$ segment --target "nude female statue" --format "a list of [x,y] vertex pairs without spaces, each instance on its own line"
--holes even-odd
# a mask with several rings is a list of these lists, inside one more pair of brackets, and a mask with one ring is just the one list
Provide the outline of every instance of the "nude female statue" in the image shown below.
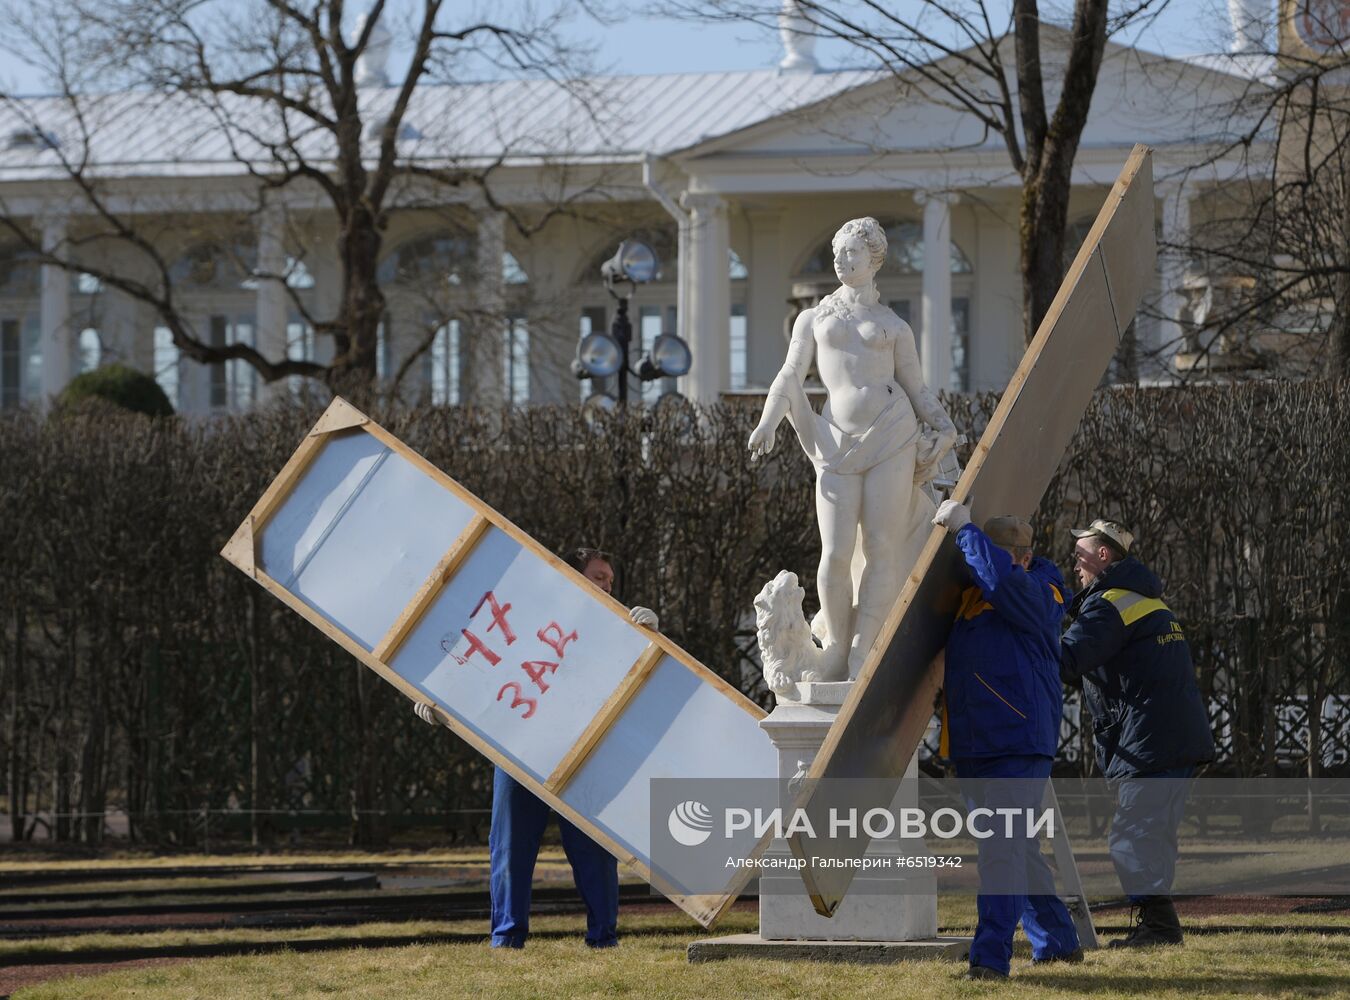
[[[823,643],[815,680],[855,678],[930,530],[932,503],[917,485],[930,480],[958,437],[954,425],[933,391],[925,385],[912,331],[892,310],[880,303],[874,279],[887,254],[886,235],[876,219],[862,218],[845,223],[833,237],[834,267],[842,286],[796,319],[784,365],[771,385],[762,415],[748,442],[753,457],[771,452],[779,423],[786,415],[817,472],[816,509],[823,550],[816,580],[822,610],[814,630]],[[812,411],[802,385],[814,356],[828,398],[819,416]],[[864,564],[856,581],[852,566],[859,541]]]

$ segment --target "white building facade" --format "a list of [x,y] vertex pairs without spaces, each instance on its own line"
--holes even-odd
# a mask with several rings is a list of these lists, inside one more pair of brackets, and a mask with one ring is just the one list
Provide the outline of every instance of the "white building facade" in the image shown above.
[[[398,193],[382,250],[381,281],[388,302],[379,347],[379,374],[408,400],[531,404],[575,403],[591,391],[569,369],[579,336],[612,323],[616,304],[601,282],[599,267],[624,237],[637,236],[652,245],[662,262],[658,280],[638,288],[630,305],[636,338],[645,346],[661,333],[677,333],[692,347],[693,367],[684,378],[633,386],[648,402],[672,388],[701,403],[766,388],[783,360],[790,316],[834,285],[828,241],[841,222],[867,214],[884,222],[891,256],[877,278],[883,299],[913,326],[929,385],[963,391],[1002,390],[1024,349],[1017,237],[1020,185],[1002,142],[915,82],[867,71],[823,71],[797,52],[779,70],[593,79],[590,106],[625,108],[597,119],[574,95],[537,81],[422,88],[410,109],[400,150],[410,163],[487,165],[487,189],[438,187],[410,178]],[[325,360],[332,347],[310,320],[334,314],[340,282],[334,221],[315,193],[296,186],[263,198],[232,137],[181,107],[146,110],[144,95],[113,95],[98,102],[91,117],[102,126],[89,143],[104,202],[134,224],[168,265],[176,297],[203,341],[251,343],[269,356]],[[203,366],[180,357],[154,308],[79,271],[79,262],[153,279],[151,258],[93,234],[102,223],[59,162],[71,147],[55,127],[55,150],[32,123],[70,121],[59,101],[34,99],[0,126],[0,210],[77,268],[37,263],[16,244],[0,244],[0,407],[42,403],[81,371],[115,359],[154,374],[181,413],[202,415],[241,410],[277,394],[311,391],[297,378],[265,386],[243,361]],[[1165,376],[1166,347],[1179,340],[1184,259],[1170,251],[1266,154],[1233,159],[1215,153],[1241,124],[1213,113],[1254,86],[1249,66],[1238,59],[1172,60],[1109,43],[1072,177],[1070,254],[1082,238],[1134,142],[1153,146],[1161,267],[1146,315],[1135,324],[1139,356],[1122,375],[1147,379]],[[373,116],[391,92],[375,75],[366,91]],[[286,283],[255,278],[255,272],[287,275]]]

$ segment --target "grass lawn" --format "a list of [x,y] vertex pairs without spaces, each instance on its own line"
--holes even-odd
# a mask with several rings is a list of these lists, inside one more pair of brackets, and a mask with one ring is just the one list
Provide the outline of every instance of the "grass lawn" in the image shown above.
[[[889,966],[795,963],[745,959],[690,966],[684,956],[688,942],[706,935],[678,914],[634,913],[620,918],[623,941],[618,949],[593,953],[582,945],[582,917],[537,917],[534,936],[524,952],[493,951],[480,938],[396,948],[237,956],[134,969],[92,978],[68,978],[18,990],[12,1000],[193,1000],[223,997],[241,1000],[293,1000],[339,996],[409,1000],[452,997],[494,998],[687,997],[711,1000],[751,997],[912,997],[934,998],[991,996],[1128,998],[1145,994],[1164,998],[1350,996],[1350,938],[1311,933],[1192,935],[1184,948],[1132,953],[1094,951],[1083,965],[1032,968],[1024,943],[1020,945],[1010,982],[993,984],[960,982],[961,964],[925,962]],[[287,931],[288,939],[389,934],[484,934],[482,920]],[[269,940],[267,933],[255,929],[136,935],[146,947],[182,942]],[[758,923],[755,912],[732,912],[716,933],[752,932]],[[109,939],[45,939],[40,945],[73,950],[109,946]],[[1220,923],[1288,924],[1292,915],[1220,918]],[[969,907],[954,899],[941,918],[948,927],[961,922]],[[13,941],[0,962],[21,964],[24,950]],[[1323,916],[1321,924],[1350,922]],[[126,947],[132,940],[120,935],[115,944]]]
[[[367,852],[340,849],[331,851],[300,850],[291,852],[281,848],[263,855],[250,851],[208,854],[196,853],[166,854],[129,849],[101,851],[96,858],[72,856],[68,854],[36,850],[0,854],[0,875],[9,872],[58,872],[70,870],[121,871],[126,869],[183,868],[207,869],[244,866],[262,868],[312,865],[365,867],[400,865],[457,865],[489,862],[487,847],[479,846],[420,851],[415,850]],[[562,860],[561,848],[553,852],[558,860]],[[551,854],[546,848],[541,857]]]

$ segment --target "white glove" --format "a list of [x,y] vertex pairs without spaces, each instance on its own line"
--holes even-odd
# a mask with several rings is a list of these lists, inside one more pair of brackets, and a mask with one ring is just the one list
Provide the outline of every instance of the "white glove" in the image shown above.
[[655,631],[659,630],[659,620],[657,614],[651,609],[639,606],[634,606],[629,612],[631,620],[638,626],[647,628]]
[[423,702],[418,702],[414,704],[414,713],[422,722],[432,725],[438,725],[439,721],[434,714],[433,706],[429,703]]
[[933,524],[945,527],[949,533],[954,534],[971,521],[968,507],[952,499],[942,501],[933,520]]

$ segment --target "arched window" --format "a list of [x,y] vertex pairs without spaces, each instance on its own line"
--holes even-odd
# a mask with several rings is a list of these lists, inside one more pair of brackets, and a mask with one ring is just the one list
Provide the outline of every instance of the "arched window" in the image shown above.
[[176,286],[189,289],[204,289],[222,290],[245,289],[253,287],[253,275],[257,265],[257,246],[251,238],[241,235],[234,237],[209,238],[194,243],[170,266],[170,278]]
[[474,376],[465,370],[466,323],[486,323],[500,331],[502,367],[500,375],[508,404],[525,404],[530,399],[529,330],[523,304],[530,277],[518,258],[509,251],[502,252],[499,278],[505,290],[505,314],[499,317],[475,316],[473,293],[478,268],[476,235],[466,232],[448,231],[415,237],[396,248],[381,264],[377,277],[390,293],[389,312],[380,328],[377,357],[380,376],[390,376],[398,367],[395,347],[390,344],[385,330],[394,330],[394,340],[400,344],[416,343],[428,345],[418,361],[423,391],[434,405],[455,405],[464,401],[465,380]]
[[458,286],[472,282],[476,265],[476,240],[472,234],[460,232],[442,232],[413,238],[402,244],[381,263],[377,275],[379,284],[413,290],[426,290],[443,285]]
[[[922,225],[916,222],[888,219],[881,220],[888,242],[888,259],[881,273],[921,274],[925,267]],[[807,258],[799,272],[801,277],[808,278],[823,275],[832,279],[834,255],[830,235]],[[951,241],[950,270],[952,274],[973,274],[973,268],[969,258],[956,242]]]

